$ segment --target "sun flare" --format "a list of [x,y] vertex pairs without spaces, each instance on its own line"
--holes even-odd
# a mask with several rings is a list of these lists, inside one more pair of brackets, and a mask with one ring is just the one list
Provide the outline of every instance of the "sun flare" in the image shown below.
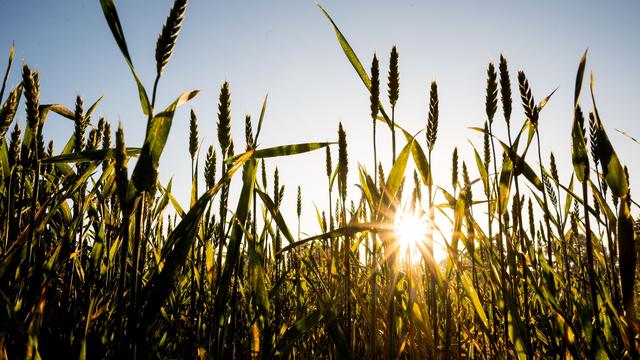
[[428,219],[426,215],[413,211],[399,211],[396,216],[394,226],[394,230],[398,245],[398,254],[401,261],[405,261],[411,264],[415,264],[419,262],[422,256],[421,249],[424,250],[428,232]]

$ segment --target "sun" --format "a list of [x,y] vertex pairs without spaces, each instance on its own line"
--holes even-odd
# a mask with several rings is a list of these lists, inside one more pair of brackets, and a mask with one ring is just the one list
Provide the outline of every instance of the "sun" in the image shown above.
[[422,256],[421,250],[424,250],[427,238],[428,230],[428,217],[423,213],[416,211],[408,211],[405,209],[402,211],[397,211],[394,224],[394,231],[398,246],[398,253],[399,259],[413,265],[417,264],[420,260]]

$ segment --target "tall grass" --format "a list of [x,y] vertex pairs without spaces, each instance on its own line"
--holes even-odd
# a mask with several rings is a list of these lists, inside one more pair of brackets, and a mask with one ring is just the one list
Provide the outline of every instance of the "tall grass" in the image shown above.
[[[216,145],[209,145],[201,166],[197,112],[191,109],[189,146],[192,186],[188,207],[174,199],[171,184],[158,181],[159,162],[177,109],[199,94],[197,90],[183,93],[165,107],[155,103],[161,77],[169,61],[187,13],[187,1],[176,0],[156,43],[156,73],[151,99],[136,72],[113,0],[100,0],[106,20],[134,78],[147,125],[142,148],[127,147],[124,131],[118,126],[113,147],[110,121],[92,119],[100,98],[89,106],[78,96],[73,110],[59,104],[40,104],[39,73],[24,64],[21,82],[4,97],[14,52],[12,47],[0,94],[0,235],[0,358],[321,358],[415,359],[430,358],[638,358],[637,285],[638,221],[634,222],[628,172],[614,150],[596,106],[593,75],[590,80],[588,125],[580,103],[587,60],[586,52],[577,66],[572,132],[566,136],[572,150],[572,178],[562,180],[553,153],[548,164],[538,124],[553,93],[536,103],[533,88],[522,70],[517,75],[522,114],[512,104],[511,78],[507,60],[500,55],[498,68],[488,64],[484,120],[471,129],[482,135],[482,144],[473,147],[474,159],[461,159],[453,149],[451,175],[432,172],[432,159],[448,154],[436,146],[440,116],[437,83],[430,84],[425,138],[412,136],[395,114],[400,94],[398,50],[391,48],[387,99],[392,113],[386,113],[376,54],[369,75],[330,15],[321,8],[335,30],[340,46],[362,82],[369,97],[373,136],[373,166],[369,169],[348,159],[347,129],[339,124],[336,142],[311,142],[259,149],[259,139],[268,104],[265,97],[260,114],[244,116],[244,148],[230,135],[233,122],[231,85],[226,81],[220,88]],[[293,194],[277,170],[277,158],[317,150],[326,151],[327,210],[316,209],[320,234],[301,239],[300,218],[312,212],[302,205],[303,185]],[[74,132],[55,155],[52,142],[45,148],[42,126],[51,113],[74,121]],[[402,243],[396,219],[414,216],[420,235],[412,251]],[[391,149],[376,148],[376,123],[388,125],[392,141]],[[279,211],[284,202],[296,202],[296,219],[289,223]],[[22,97],[27,119],[24,131],[14,120]],[[434,257],[434,242],[444,245],[446,257],[438,263]],[[377,156],[389,152],[393,160],[391,168],[384,169]],[[237,197],[230,196],[232,178],[241,185]],[[506,127],[506,140],[495,135],[496,127]],[[361,191],[354,195],[346,190],[355,182]]]

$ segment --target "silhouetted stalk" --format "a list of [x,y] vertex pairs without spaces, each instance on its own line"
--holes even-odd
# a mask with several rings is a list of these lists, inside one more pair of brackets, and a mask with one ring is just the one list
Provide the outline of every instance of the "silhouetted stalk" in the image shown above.
[[497,160],[495,150],[494,139],[492,131],[492,124],[489,122],[489,131],[491,143],[491,148],[493,159],[493,165],[496,178],[495,185],[497,209],[498,211],[497,216],[499,228],[497,233],[498,237],[497,239],[500,265],[501,280],[500,278],[503,300],[503,327],[505,344],[509,338],[509,313],[507,305],[507,298],[509,295],[507,276],[505,267],[504,248],[503,240],[504,228],[502,218],[502,212],[503,214],[502,205],[500,199],[499,181],[498,180],[499,173],[497,170]]
[[[378,252],[376,234],[375,232],[371,232],[370,236],[372,245],[371,262],[372,276],[371,274],[370,285],[372,293],[371,310],[370,309],[372,322],[371,327],[370,347],[371,355],[373,360],[377,359],[378,355],[376,346],[377,332],[377,293],[377,287],[378,267],[377,256]],[[370,217],[373,221],[373,216]]]
[[[40,180],[41,166],[35,144],[35,138],[34,136],[33,147],[33,185],[29,215],[29,229],[28,233],[29,245],[28,249],[35,246],[34,278],[32,281],[34,285],[40,284],[41,279],[40,279],[43,262],[42,246],[39,235],[36,240],[36,233],[34,228],[35,224],[35,216],[38,203],[38,199],[40,186]],[[30,297],[29,301],[33,301],[37,294],[35,287],[30,289],[27,293]],[[41,131],[41,127],[37,125],[37,132]],[[27,264],[31,263],[27,260]]]
[[[301,278],[300,266],[301,266],[299,249],[296,249],[293,255],[294,257],[294,266],[296,273],[295,275],[296,277],[295,285],[296,289],[296,318],[299,319],[302,317],[302,310],[300,302],[301,302],[302,292],[300,280]],[[297,241],[301,240],[300,220],[302,212],[302,201],[301,188],[302,187],[298,186],[297,193],[296,216],[297,214]]]
[[[223,160],[232,150],[232,144],[230,124],[231,119],[230,108],[230,90],[229,83],[225,82],[221,87],[219,97],[217,131],[217,135],[221,150]],[[229,190],[229,185],[228,183],[223,186],[220,197],[219,208],[219,222],[218,245],[216,261],[216,289],[218,287],[222,270],[222,253],[225,242],[225,232],[227,198]],[[221,176],[224,177],[226,173],[226,165],[224,159],[221,163]]]
[[[194,321],[196,317],[196,282],[195,278],[196,272],[196,245],[197,241],[193,241],[190,252],[191,263],[190,270],[191,279],[190,284],[190,300],[189,317],[190,321]],[[195,157],[197,150],[198,135],[197,134],[197,126],[195,114],[191,109],[190,135],[189,140],[189,150],[191,157],[191,184],[197,184],[195,169]],[[195,344],[196,342],[193,337],[191,341]],[[197,195],[197,187],[195,191]],[[193,197],[190,201],[193,202]],[[194,352],[190,355],[196,354]],[[202,278],[201,281],[205,281]]]
[[[23,165],[23,175],[28,167],[33,174],[32,181],[32,191],[30,201],[28,233],[27,256],[24,267],[24,273],[28,276],[32,261],[31,257],[32,248],[35,248],[36,253],[35,257],[40,261],[40,242],[35,240],[34,222],[39,193],[40,171],[40,167],[38,149],[37,143],[41,129],[40,122],[39,102],[40,90],[38,74],[33,72],[27,65],[24,65],[22,74],[26,100],[25,105],[27,116],[27,125],[32,132],[31,144],[22,144],[31,148],[31,158],[24,157]],[[39,270],[42,264],[36,263],[35,277],[27,284],[27,288],[25,292],[25,303],[30,303],[32,298],[37,297],[37,292],[30,287],[39,284]]]
[[[627,193],[622,196],[619,201],[617,232],[616,234],[618,245],[620,273],[621,278],[622,302],[626,321],[629,325],[627,329],[631,343],[629,350],[631,358],[638,358],[637,343],[634,339],[636,330],[633,324],[636,322],[635,306],[634,301],[634,291],[635,279],[637,275],[637,260],[636,253],[637,249],[634,244],[634,237],[633,220],[630,213],[630,205],[631,199],[627,189]],[[628,184],[628,171],[625,166],[623,176],[626,176]]]
[[433,244],[434,246],[433,231],[435,224],[435,207],[433,203],[434,197],[433,191],[432,168],[432,154],[437,138],[439,118],[439,103],[437,87],[437,83],[433,80],[430,85],[429,102],[429,106],[426,135],[428,152],[428,172],[427,179],[429,210],[429,226],[427,230],[427,250],[429,257],[429,270],[428,275],[430,282],[430,289],[429,294],[424,293],[428,301],[430,314],[434,331],[433,346],[433,357],[438,347],[439,339],[436,294],[437,296],[436,277],[435,269],[438,265],[434,259]]
[[[461,338],[461,325],[460,323],[456,323],[455,328],[456,326],[456,335],[457,345],[456,358],[459,360],[461,357],[461,351],[462,347]],[[460,300],[460,291],[461,293],[460,284],[460,275],[458,272],[458,278],[456,282],[456,299],[457,313],[461,315]]]
[[391,50],[389,69],[388,82],[388,90],[389,100],[391,105],[392,111],[391,122],[392,144],[392,164],[395,163],[396,157],[395,115],[395,109],[399,95],[399,82],[398,59],[398,53],[395,46]]
[[449,351],[451,340],[451,326],[452,322],[451,309],[451,302],[449,294],[450,292],[450,284],[447,282],[443,291],[445,323],[443,341],[444,341],[443,348],[443,359],[449,359]]
[[133,359],[137,359],[138,342],[142,340],[140,334],[138,334],[138,294],[141,283],[140,277],[141,269],[139,268],[140,264],[142,227],[143,217],[143,209],[145,201],[145,194],[143,191],[137,199],[137,203],[134,224],[135,228],[134,233],[133,252],[132,260],[133,264],[130,277],[132,278],[131,294],[129,305],[128,323],[129,333],[132,343],[131,355]]
[[[534,128],[536,136],[540,176],[544,178],[545,174],[543,166],[541,154],[541,145],[538,126],[539,114],[540,109],[535,103],[528,81],[523,71],[521,69],[518,73],[519,88],[523,107],[527,118],[531,123]],[[545,226],[547,234],[547,261],[549,266],[553,269],[553,248],[554,244],[553,235],[550,224],[550,216],[547,192],[542,187],[544,209],[543,210]],[[552,295],[555,295],[555,286],[552,274],[548,274],[548,280],[549,288]]]
[[[324,231],[328,232],[333,229],[333,221],[332,198],[332,190],[331,183],[332,171],[333,171],[330,147],[326,146],[325,163],[325,169],[327,177],[327,185],[329,205],[329,223],[327,229]],[[328,256],[327,260],[327,280],[329,283],[329,289],[331,289],[331,263],[333,260],[333,252],[331,251],[333,247],[333,242],[328,242],[325,248],[326,252]]]
[[[570,307],[570,312],[573,311],[570,299],[572,284],[570,265],[567,250],[566,241],[561,220],[563,216],[563,211],[560,202],[559,193],[560,195],[560,182],[554,155],[552,152],[550,158],[550,164],[551,176],[555,183],[555,190],[558,195],[558,198],[555,205],[556,217],[557,218],[556,225],[561,244],[562,257],[564,265],[565,287],[565,299],[564,299],[566,306]],[[551,184],[549,182],[547,190],[550,194],[552,191]],[[543,179],[546,188],[548,178],[546,175]]]
[[[373,148],[374,164],[373,169],[375,170],[378,163],[377,160],[376,135],[376,127],[377,117],[379,110],[380,103],[379,96],[379,75],[378,60],[375,54],[374,55],[371,67],[371,78],[370,101],[370,106],[372,122],[373,136]],[[377,187],[377,182],[374,181]]]
[[[438,266],[435,260],[433,248],[434,244],[433,234],[433,230],[435,223],[435,208],[433,202],[433,185],[430,181],[427,185],[428,191],[429,223],[427,230],[427,254],[431,257],[428,261],[428,270],[427,274],[429,286],[429,292],[427,292],[427,288],[425,285],[425,297],[428,302],[430,314],[432,319],[433,335],[433,345],[431,357],[435,357],[437,353],[439,338],[436,293],[436,280],[433,268]],[[428,166],[432,168],[432,151],[428,150]],[[431,175],[431,171],[429,168],[429,172]]]
[[[157,88],[161,76],[162,75],[158,73],[154,81],[153,89],[152,93],[151,108],[153,109],[155,105],[156,96]],[[150,119],[152,117],[151,114],[149,115]]]
[[588,209],[588,187],[587,183],[588,179],[588,174],[582,183],[583,206],[585,221],[585,231],[588,268],[588,272],[590,288],[591,302],[594,318],[594,334],[592,337],[592,349],[593,351],[593,346],[601,334],[600,329],[599,309],[597,299],[597,290],[595,276],[593,249],[590,224],[590,217]]
[[[526,338],[530,341],[531,337],[529,325],[531,320],[530,321],[528,287],[526,267],[526,252],[530,244],[525,244],[525,239],[526,235],[524,232],[522,216],[522,207],[519,186],[519,182],[518,178],[521,172],[520,165],[515,157],[512,161],[514,168],[514,180],[516,192],[515,199],[517,203],[518,211],[514,212],[517,218],[517,230],[516,234],[520,248],[520,257],[523,294],[522,292],[524,316],[526,322],[525,326]],[[511,134],[510,121],[507,124],[507,130],[509,146],[517,155],[517,149],[514,149]],[[531,349],[530,342],[526,348]],[[529,352],[528,356],[531,357],[533,353]]]
[[[611,285],[613,289],[613,301],[617,308],[619,308],[621,301],[619,281],[619,278],[616,271],[616,256],[617,248],[614,242],[611,234],[616,226],[615,219],[613,224],[609,222],[609,216],[603,216],[606,233],[608,250],[609,254],[608,259],[609,263],[607,267],[611,269]],[[599,193],[603,195],[601,196],[606,205],[607,194],[607,185],[598,171],[599,166],[604,173],[605,170],[598,158],[599,134],[598,124],[594,112],[589,112],[589,135],[591,155],[594,162],[594,168],[596,172]]]
[[411,263],[411,259],[412,255],[409,248],[407,248],[406,261],[407,272],[408,290],[408,318],[409,322],[408,337],[411,348],[411,352],[412,356],[417,353],[416,343],[415,338],[415,326],[414,321],[413,306],[415,302],[416,292],[414,284],[414,277],[413,268],[414,264]]
[[10,55],[6,70],[3,79],[2,84],[0,88],[0,103],[1,105],[2,101],[5,89],[5,86],[7,82],[9,74],[10,73],[14,57],[15,45],[13,43],[10,51]]
[[[350,247],[350,239],[346,231],[346,207],[347,185],[348,159],[346,134],[340,122],[338,131],[339,143],[339,171],[338,175],[339,187],[339,193],[341,205],[340,224],[345,230],[343,237],[343,257],[345,276],[345,296],[346,316],[345,320],[346,326],[346,336],[350,350],[353,351],[351,307],[351,302],[350,300],[351,294]],[[377,68],[377,60],[374,55],[374,62]]]
[[159,80],[172,54],[183,22],[188,0],[175,0],[163,27],[161,32],[157,38],[155,51],[156,67],[156,76],[153,88],[151,104],[151,110],[149,116],[151,119],[156,98],[156,92]]
[[119,260],[120,260],[119,283],[117,294],[118,303],[117,301],[118,312],[121,316],[120,321],[116,322],[115,334],[119,337],[119,346],[118,353],[123,357],[129,350],[129,339],[124,331],[126,322],[125,323],[126,300],[124,296],[126,286],[127,262],[129,243],[129,232],[131,207],[127,198],[128,177],[126,163],[127,158],[125,149],[124,138],[124,134],[122,129],[119,125],[116,135],[116,153],[115,157],[116,169],[116,187],[118,198],[119,206],[122,213],[122,220],[120,229],[122,240],[120,247]]
[[[545,226],[547,234],[547,261],[549,266],[553,268],[552,256],[553,238],[549,217],[550,217],[548,203],[547,195],[544,189],[542,191],[543,195],[543,199],[544,209],[543,208]],[[538,160],[540,165],[539,169],[541,176],[545,176],[543,167],[542,162],[539,133],[537,128],[535,128],[538,154]],[[551,294],[555,294],[555,287],[553,278],[551,273],[549,275],[548,280]]]
[[[274,245],[274,263],[275,269],[274,273],[275,275],[274,283],[280,279],[283,268],[283,255],[276,255],[280,250],[280,235],[278,226],[276,223],[275,230],[275,234],[273,239]],[[274,304],[275,314],[275,327],[276,331],[279,331],[281,324],[281,314],[283,306],[281,296],[281,291],[276,291]],[[276,209],[279,207],[279,172],[277,166],[274,172],[274,205]]]

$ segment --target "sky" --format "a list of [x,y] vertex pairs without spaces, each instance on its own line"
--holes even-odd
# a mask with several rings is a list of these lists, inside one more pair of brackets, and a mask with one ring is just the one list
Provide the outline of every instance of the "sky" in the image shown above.
[[[618,128],[640,138],[639,91],[640,3],[635,1],[321,1],[368,70],[374,51],[381,60],[382,91],[385,95],[389,50],[396,44],[400,55],[400,96],[396,110],[397,122],[414,134],[426,126],[429,84],[434,80],[438,83],[440,106],[440,126],[433,162],[435,183],[450,184],[451,152],[455,146],[470,165],[472,178],[477,175],[468,139],[481,146],[481,138],[467,127],[483,125],[487,65],[504,54],[509,62],[514,93],[513,123],[519,126],[524,118],[517,94],[516,70],[525,70],[537,102],[557,87],[557,91],[539,117],[544,162],[552,151],[556,154],[563,182],[567,183],[571,168],[570,133],[575,75],[581,54],[588,48],[587,71],[595,74],[598,109],[615,148],[623,163],[629,166],[632,190],[640,177],[640,146],[614,131]],[[337,140],[338,122],[342,122],[347,133],[350,166],[350,195],[357,200],[356,163],[372,168],[371,126],[368,93],[341,51],[330,24],[311,0],[217,1],[191,0],[177,45],[159,85],[157,107],[165,107],[184,91],[200,88],[200,96],[178,110],[159,168],[162,185],[174,178],[174,194],[186,207],[190,188],[188,141],[188,112],[192,107],[199,117],[202,168],[207,147],[217,143],[215,130],[219,85],[229,80],[232,93],[232,129],[238,153],[244,146],[244,114],[257,118],[266,93],[270,97],[259,146],[264,147],[295,143]],[[20,80],[20,65],[25,62],[40,72],[41,103],[60,103],[72,108],[77,95],[81,95],[87,105],[104,95],[104,99],[94,114],[93,121],[104,115],[112,124],[122,123],[128,147],[142,145],[146,120],[140,109],[135,84],[102,15],[99,1],[0,0],[0,67],[4,68],[11,43],[16,45],[15,65],[8,83],[13,88]],[[269,173],[278,165],[281,181],[286,187],[284,216],[295,224],[295,189],[301,184],[303,197],[303,232],[313,235],[319,231],[313,208],[327,209],[324,150],[266,162]],[[154,45],[173,1],[156,1],[120,1],[116,4],[136,70],[150,93],[155,74]],[[51,114],[45,126],[45,140],[54,140],[57,151],[73,132],[73,122]],[[390,132],[378,125],[378,154],[388,172],[390,168]],[[581,99],[585,110],[593,109],[585,85]],[[496,116],[497,135],[505,136],[502,116]],[[538,161],[530,155],[527,159],[534,166]],[[338,147],[332,149],[336,163]],[[24,123],[23,110],[17,118]]]

